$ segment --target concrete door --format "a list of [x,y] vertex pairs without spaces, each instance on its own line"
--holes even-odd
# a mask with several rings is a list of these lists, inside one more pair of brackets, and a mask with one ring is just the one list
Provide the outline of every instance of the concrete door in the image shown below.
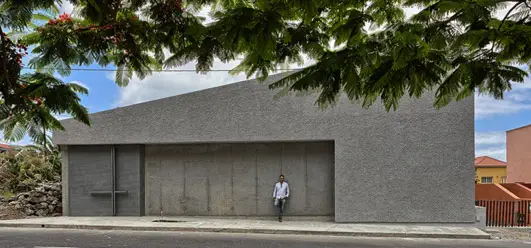
[[334,215],[334,154],[332,142],[302,142],[296,143],[212,144],[178,145],[160,145],[146,146],[146,215],[158,215],[162,212],[166,215],[210,215],[225,216],[229,215],[254,216],[267,216],[276,214],[272,199],[273,188],[280,174],[284,174],[291,190],[291,196],[286,207],[286,215],[329,216]]
[[69,201],[70,215],[75,216],[112,216],[113,210],[112,199],[110,193],[112,188],[111,165],[111,146],[71,146],[69,149]]
[[[69,215],[76,216],[112,216],[113,214],[119,216],[139,216],[144,214],[144,176],[144,146],[138,145],[124,145],[114,146],[114,157],[112,153],[112,146],[102,145],[104,146],[69,146],[67,154],[63,154],[63,156],[68,156],[68,196],[66,200],[68,201]],[[113,169],[113,158],[114,160],[114,172]],[[114,193],[114,205],[113,202],[113,191]]]

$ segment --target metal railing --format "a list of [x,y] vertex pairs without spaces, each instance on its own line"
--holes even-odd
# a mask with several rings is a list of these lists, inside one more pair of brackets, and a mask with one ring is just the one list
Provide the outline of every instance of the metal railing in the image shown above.
[[531,200],[476,200],[475,205],[487,208],[486,209],[486,225],[492,227],[522,227],[531,226]]

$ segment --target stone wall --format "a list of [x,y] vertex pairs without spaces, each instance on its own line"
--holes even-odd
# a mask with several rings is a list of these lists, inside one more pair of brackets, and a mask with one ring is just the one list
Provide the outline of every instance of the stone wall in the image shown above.
[[47,216],[58,216],[62,215],[62,205],[61,182],[55,183],[40,183],[30,191],[18,194],[15,196],[7,199],[3,199],[4,202],[23,213],[27,216],[38,216],[42,217]]

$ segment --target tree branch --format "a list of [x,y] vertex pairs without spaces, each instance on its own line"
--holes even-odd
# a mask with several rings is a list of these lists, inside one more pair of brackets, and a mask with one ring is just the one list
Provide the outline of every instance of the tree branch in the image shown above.
[[[497,30],[499,32],[501,29],[506,20],[512,11],[517,8],[517,7],[523,3],[525,3],[525,1],[520,1],[522,2],[517,3],[507,12],[505,16],[502,20]],[[527,3],[526,4],[527,6]]]
[[[519,2],[514,5],[513,6],[506,14],[498,27],[497,31],[498,33],[500,32],[503,25],[512,11],[516,9],[517,7],[523,3],[525,3],[525,0],[520,0]],[[494,50],[498,48],[500,44],[499,42],[497,43],[496,44],[496,40],[494,40],[491,48],[490,53],[491,59],[494,53]]]
[[[2,27],[0,25],[0,44],[2,45],[1,50],[5,49],[5,51],[1,51],[7,56],[2,56],[3,57],[2,62],[2,67],[4,71],[3,74],[2,72],[5,82],[6,87],[7,86],[12,84],[11,83],[9,77],[7,65],[8,61],[8,57],[7,57],[9,50],[11,45],[14,46],[14,43],[5,35],[4,35]],[[6,91],[2,93],[6,94]]]

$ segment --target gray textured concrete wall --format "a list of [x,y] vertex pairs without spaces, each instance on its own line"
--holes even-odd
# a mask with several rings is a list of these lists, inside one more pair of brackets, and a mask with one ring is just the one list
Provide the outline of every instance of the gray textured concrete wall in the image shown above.
[[355,120],[350,124],[359,128],[364,132],[353,132],[336,141],[336,219],[369,222],[373,220],[384,222],[474,222],[474,177],[473,160],[474,148],[473,117],[446,112],[445,115],[428,114],[410,115],[390,115],[368,120]]
[[264,216],[276,214],[272,199],[273,188],[280,174],[284,174],[290,186],[291,194],[286,209],[286,215],[321,216],[334,214],[334,193],[333,142],[302,142],[300,143],[220,144],[169,145],[156,145],[146,146],[146,207],[148,215],[159,215],[162,208],[163,215],[215,215]]
[[145,149],[143,145],[123,145],[119,146],[116,146],[116,191],[127,191],[127,194],[117,194],[116,199],[116,215],[121,216],[139,216],[144,215],[145,210],[144,209],[145,202],[144,187],[144,153]]
[[335,140],[335,220],[339,222],[446,222],[474,223],[474,170],[472,165],[474,158],[474,98],[470,97],[436,111],[432,106],[435,97],[430,93],[419,99],[402,98],[398,110],[387,113],[379,102],[368,109],[361,108],[358,103],[352,103],[343,97],[335,107],[322,111],[314,105],[315,98],[287,96],[273,101],[274,92],[268,89],[267,84],[279,78],[277,74],[261,85],[253,81],[243,82],[97,113],[91,115],[92,127],[88,127],[71,120],[62,121],[67,131],[53,133],[54,141],[58,144],[157,144],[211,142],[239,142]]
[[69,210],[69,174],[68,176],[69,161],[68,146],[64,145],[60,146],[61,160],[62,167],[61,168],[61,175],[62,179],[61,183],[62,187],[62,208],[63,212],[61,213],[65,216],[69,216],[70,215]]
[[[63,156],[68,157],[68,161],[65,164],[66,172],[65,176],[68,180],[67,188],[68,196],[65,201],[69,211],[65,215],[76,216],[111,216],[113,213],[112,194],[112,165],[111,146],[75,146],[68,146],[68,150],[63,152]],[[144,153],[145,149],[143,145],[118,145],[115,150],[115,190],[120,193],[116,193],[116,215],[129,216],[139,216],[144,214],[145,197],[144,192]]]
[[476,227],[482,229],[483,229],[487,228],[486,221],[486,207],[475,206],[476,214]]
[[111,178],[111,156],[110,154],[111,146],[69,146],[68,150],[69,158],[69,204],[71,216],[112,216],[112,200],[110,194],[91,195],[91,192],[100,191],[109,191],[112,189]]

